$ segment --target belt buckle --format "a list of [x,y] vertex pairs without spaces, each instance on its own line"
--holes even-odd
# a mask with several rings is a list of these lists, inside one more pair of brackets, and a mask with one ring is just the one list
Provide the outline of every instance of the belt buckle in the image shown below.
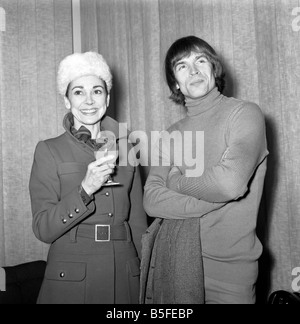
[[[97,225],[99,224],[95,225],[95,241],[98,242],[109,242],[110,240],[110,225]],[[99,233],[98,234],[98,229],[99,227],[103,228],[103,230]],[[104,239],[100,238],[102,239],[97,238],[100,236],[104,236],[105,237]],[[105,230],[106,227],[107,230]]]

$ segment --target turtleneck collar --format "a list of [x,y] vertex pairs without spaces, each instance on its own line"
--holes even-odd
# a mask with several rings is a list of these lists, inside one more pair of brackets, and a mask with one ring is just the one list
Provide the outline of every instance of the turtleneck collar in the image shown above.
[[196,99],[186,98],[185,103],[186,108],[187,106],[187,115],[190,117],[198,115],[210,109],[216,105],[218,103],[219,103],[223,96],[222,96],[217,87],[213,89],[203,97]]

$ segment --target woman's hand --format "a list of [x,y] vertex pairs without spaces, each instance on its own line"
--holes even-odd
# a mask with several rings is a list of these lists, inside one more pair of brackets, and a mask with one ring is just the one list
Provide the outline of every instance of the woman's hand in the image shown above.
[[88,167],[86,175],[81,184],[83,188],[89,196],[90,196],[101,188],[103,184],[107,181],[109,175],[113,173],[115,165],[111,163],[106,162],[112,160],[114,156],[110,155],[109,156],[101,158],[89,164]]

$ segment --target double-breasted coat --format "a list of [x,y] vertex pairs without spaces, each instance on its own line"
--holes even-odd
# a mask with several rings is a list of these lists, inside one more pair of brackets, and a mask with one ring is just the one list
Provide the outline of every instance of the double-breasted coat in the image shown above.
[[[142,203],[142,186],[139,168],[128,163],[117,165],[114,180],[120,182],[121,186],[109,187],[103,187],[94,194],[94,199],[86,205],[83,201],[79,192],[80,185],[86,173],[88,164],[95,160],[92,148],[75,138],[70,131],[72,124],[72,116],[69,112],[64,119],[64,125],[66,132],[55,138],[39,142],[35,151],[29,186],[31,199],[33,218],[33,231],[37,238],[42,241],[50,244],[45,275],[37,303],[103,303],[107,304],[120,303],[138,303],[141,248],[141,238],[147,227],[147,218]],[[119,123],[107,116],[101,122],[101,129],[110,130],[116,135],[119,143],[119,159],[124,161],[133,148],[127,141],[127,135],[119,134]],[[104,241],[98,241],[97,230],[109,230],[110,238],[108,241],[108,233]],[[122,229],[122,235],[114,239],[113,230]]]

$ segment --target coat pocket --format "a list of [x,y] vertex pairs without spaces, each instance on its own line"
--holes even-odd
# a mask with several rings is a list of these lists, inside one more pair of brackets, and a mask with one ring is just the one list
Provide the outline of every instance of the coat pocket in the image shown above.
[[87,166],[83,163],[71,162],[66,162],[68,163],[63,163],[59,164],[58,169],[58,173],[60,178],[61,192],[61,197],[64,197],[66,195],[76,187],[80,184],[85,175],[87,170]]
[[61,175],[65,174],[80,173],[85,173],[87,169],[87,165],[83,163],[73,162],[65,162],[58,165],[58,173]]
[[86,275],[86,265],[85,263],[73,262],[54,262],[47,267],[45,275],[46,279],[52,280],[65,281],[81,281],[85,279]]
[[132,259],[127,262],[127,267],[128,285],[129,297],[130,303],[134,304],[138,304],[139,300],[139,296],[140,278],[140,261],[138,257]]
[[39,303],[54,304],[83,304],[85,301],[85,289],[86,267],[85,263],[76,262],[72,262],[56,261],[49,264],[46,269],[45,276],[42,288],[40,294],[39,299]]

